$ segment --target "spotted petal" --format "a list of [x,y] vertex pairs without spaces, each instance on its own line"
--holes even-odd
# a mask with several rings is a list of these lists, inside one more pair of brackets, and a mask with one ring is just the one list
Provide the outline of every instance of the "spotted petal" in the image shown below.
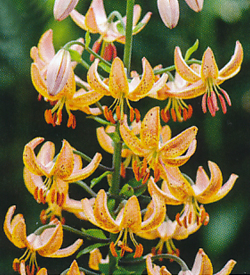
[[212,49],[208,47],[204,54],[203,55],[201,69],[201,77],[204,83],[208,78],[216,79],[218,78],[218,74],[219,72],[215,59]]

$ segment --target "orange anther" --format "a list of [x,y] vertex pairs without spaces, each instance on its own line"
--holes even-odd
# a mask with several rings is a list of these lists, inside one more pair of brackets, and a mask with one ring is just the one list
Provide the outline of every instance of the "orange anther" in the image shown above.
[[111,61],[113,56],[113,48],[111,44],[109,43],[108,43],[105,48],[104,51],[103,58],[108,61]]
[[188,118],[188,112],[186,108],[184,108],[183,111],[183,118],[185,122]]
[[143,248],[142,244],[138,244],[136,247],[135,253],[133,257],[134,258],[140,258],[142,256],[143,252]]
[[187,229],[188,225],[187,227],[187,218],[188,217],[184,216],[183,223],[185,228]]
[[104,116],[108,122],[109,120],[110,122],[109,114],[109,110],[107,106],[104,106],[103,111]]
[[15,258],[12,265],[13,270],[17,272],[20,272],[20,261],[16,258]]
[[116,253],[114,242],[111,242],[110,245],[110,251],[113,256],[116,257],[118,256],[117,251]]
[[134,118],[134,112],[133,108],[130,108],[130,122],[133,122]]
[[160,177],[160,171],[158,167],[156,166],[154,170],[154,176],[155,180],[154,178],[155,182],[159,181]]
[[209,222],[209,215],[206,211],[204,221],[203,220],[203,225],[206,226]]
[[116,122],[114,118],[111,110],[109,110],[109,118],[110,120],[109,121],[114,124],[116,124]]
[[120,107],[119,104],[116,108],[116,115],[118,120],[120,121],[121,119]]
[[53,118],[51,110],[49,109],[50,110],[45,110],[44,114],[45,120],[47,124],[52,124],[53,120]]
[[139,111],[136,107],[134,110],[135,112],[136,120],[137,124],[140,120],[141,116]]
[[[100,49],[102,42],[98,40],[94,42],[92,49],[95,53],[98,53]],[[93,62],[95,58],[95,57],[92,53],[90,56],[90,61]]]
[[38,200],[38,187],[36,187],[34,191],[34,198],[37,202]]
[[177,118],[175,110],[172,108],[171,111],[171,115],[174,122],[176,122]]
[[76,127],[76,119],[74,115],[70,113],[68,120],[67,125],[68,128],[72,127],[72,129],[75,129]]
[[154,247],[151,249],[151,253],[154,255],[156,255],[156,247]]
[[121,168],[120,173],[123,178],[127,177],[126,176],[126,169],[123,163],[121,163]]
[[143,179],[142,182],[142,184],[145,184],[147,181],[150,175],[150,172],[146,173],[146,174]]
[[166,112],[165,112],[163,108],[161,111],[161,116],[162,120],[166,123],[169,121],[169,117],[168,117]]
[[180,226],[182,226],[182,224],[180,220],[180,213],[177,213],[175,218],[177,222],[179,225]]
[[57,114],[56,125],[60,125],[62,121],[62,109],[61,109],[59,110],[58,110]]
[[132,165],[132,167],[135,177],[137,181],[140,181],[139,167],[137,165],[137,161],[135,160]]
[[191,224],[192,220],[193,213],[191,211],[188,216],[188,223]]
[[46,224],[47,217],[46,212],[45,210],[42,210],[40,214],[40,219],[42,223],[42,224]]
[[52,189],[51,192],[51,203],[53,204],[55,201],[55,189]]
[[193,111],[193,109],[191,105],[188,105],[188,118],[187,116],[188,119],[192,117]]

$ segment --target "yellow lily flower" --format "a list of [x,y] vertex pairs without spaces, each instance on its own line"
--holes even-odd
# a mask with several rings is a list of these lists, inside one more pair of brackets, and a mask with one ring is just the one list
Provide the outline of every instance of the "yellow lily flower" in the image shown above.
[[197,220],[202,223],[207,224],[209,219],[209,217],[204,208],[199,206],[198,203],[206,204],[215,202],[226,196],[233,187],[238,175],[232,174],[227,182],[222,187],[223,179],[221,171],[217,165],[213,162],[209,161],[208,164],[210,171],[212,177],[209,178],[203,168],[200,166],[197,172],[195,184],[191,185],[189,181],[183,175],[177,167],[172,167],[165,169],[162,175],[165,181],[162,186],[162,190],[159,189],[152,179],[148,186],[149,193],[155,193],[167,202],[165,203],[174,204],[184,203],[188,210],[186,213],[186,218],[181,221],[177,214],[176,219],[180,225],[187,227],[190,220]]
[[156,181],[158,180],[164,169],[168,169],[168,167],[177,167],[182,165],[188,161],[195,151],[196,147],[196,139],[197,127],[192,127],[188,128],[177,136],[171,139],[171,129],[167,126],[161,127],[160,120],[160,107],[154,107],[146,114],[142,122],[140,134],[140,139],[136,137],[134,133],[123,123],[120,127],[120,132],[124,142],[132,151],[132,152],[140,157],[144,157],[146,161],[154,171]]
[[121,114],[119,119],[123,119],[124,98],[125,99],[130,109],[133,110],[128,101],[138,101],[143,98],[147,96],[151,93],[162,88],[166,81],[168,76],[165,73],[155,84],[153,69],[145,57],[142,61],[143,73],[141,79],[137,74],[133,74],[133,77],[131,81],[128,80],[124,66],[124,65],[120,58],[116,57],[112,63],[108,84],[106,80],[102,81],[97,71],[98,65],[99,60],[97,58],[91,66],[88,72],[87,76],[87,80],[92,89],[100,94],[108,96],[112,96],[115,100],[115,109],[118,105]]
[[[160,240],[158,244],[152,250],[152,254],[162,254],[164,243],[165,243],[168,253],[173,254],[179,256],[179,250],[175,246],[172,239],[181,240],[186,239],[190,235],[194,233],[201,227],[202,223],[199,222],[194,216],[190,217],[189,215],[190,211],[189,206],[186,204],[183,212],[178,221],[171,221],[167,216],[163,223],[157,228],[153,230],[141,233],[137,233],[137,235],[143,238],[151,240],[159,238]],[[147,211],[144,216],[144,219],[147,219],[152,214],[153,210],[152,203],[150,203],[147,208]],[[153,178],[151,177],[147,185],[153,185]],[[183,225],[185,220],[185,227]],[[189,218],[187,221],[187,216]],[[152,192],[152,190],[149,191]],[[151,188],[153,187],[148,187]]]
[[99,270],[99,264],[109,263],[109,258],[108,254],[105,260],[104,258],[103,260],[102,255],[99,249],[97,248],[96,248],[90,252],[89,261],[89,263],[88,264],[91,269],[95,270]]
[[[86,274],[82,271],[80,271],[77,263],[76,260],[74,260],[71,265],[66,275],[84,275]],[[22,259],[20,266],[20,274],[23,275],[31,275],[29,274],[31,273],[27,274],[25,268],[25,263]],[[43,269],[39,269],[39,271],[35,274],[38,275],[48,275],[47,270],[46,268],[41,268]]]
[[[195,259],[194,264],[191,270],[180,271],[177,275],[213,275],[213,267],[211,261],[203,250],[204,249],[199,249]],[[146,263],[147,271],[149,275],[157,275],[162,274],[171,275],[171,273],[167,270],[165,266],[160,267],[152,264],[152,254],[148,254],[146,258]],[[214,275],[229,275],[231,272],[233,268],[236,263],[234,260],[229,260],[227,263],[220,272],[219,272]]]
[[202,62],[202,66],[195,66],[195,70],[187,65],[182,56],[180,48],[176,46],[175,53],[175,64],[176,70],[184,80],[188,81],[191,85],[181,91],[179,91],[177,97],[184,99],[189,99],[197,97],[203,94],[202,103],[202,109],[205,114],[207,111],[206,103],[212,116],[215,116],[217,110],[219,110],[216,96],[218,96],[222,109],[223,113],[227,113],[226,102],[231,106],[231,102],[229,96],[219,85],[223,83],[226,80],[231,78],[237,74],[240,70],[243,59],[243,49],[241,43],[237,40],[234,53],[229,62],[220,70],[218,69],[212,49],[208,48],[203,55]]
[[[97,102],[102,96],[102,95],[94,91],[87,92],[83,89],[76,90],[75,78],[78,79],[74,74],[73,68],[76,66],[77,62],[71,62],[71,66],[67,68],[68,74],[66,84],[58,90],[55,94],[50,92],[48,88],[48,83],[47,72],[48,67],[55,56],[55,52],[52,39],[53,39],[53,34],[52,30],[49,30],[43,34],[39,41],[38,47],[32,47],[30,55],[34,61],[31,66],[31,75],[33,84],[39,94],[39,98],[44,97],[45,100],[50,102],[54,107],[50,110],[45,110],[45,119],[48,124],[56,125],[60,125],[62,120],[62,109],[64,105],[69,116],[67,127],[76,128],[76,121],[74,116],[70,111],[79,110],[88,114],[97,115],[102,113],[98,108],[90,108],[89,106]],[[78,51],[81,55],[83,49],[80,45],[75,45],[71,48]],[[84,42],[80,38],[79,41]]]
[[64,210],[78,214],[82,213],[81,203],[68,197],[68,184],[80,180],[82,180],[90,176],[97,168],[102,158],[101,154],[97,152],[92,160],[86,167],[82,168],[82,162],[81,157],[73,153],[74,150],[66,140],[63,141],[63,145],[55,160],[54,161],[55,145],[51,142],[45,142],[36,157],[34,150],[45,139],[38,137],[26,144],[23,154],[23,159],[25,167],[24,170],[24,178],[25,184],[28,190],[38,202],[48,203],[49,207],[46,212],[42,211],[42,220],[45,221],[50,216],[56,215],[56,216],[61,217],[61,211]]
[[26,234],[26,226],[25,221],[22,214],[18,214],[13,217],[16,206],[11,206],[8,210],[5,218],[4,225],[4,231],[7,237],[16,247],[21,248],[26,248],[26,251],[21,258],[15,259],[13,263],[13,267],[15,271],[20,271],[20,264],[22,260],[25,262],[30,258],[30,263],[27,270],[32,270],[37,269],[38,271],[38,266],[36,260],[36,254],[37,252],[40,256],[52,258],[61,258],[70,256],[77,251],[84,241],[80,239],[77,240],[71,245],[65,248],[61,249],[60,248],[63,242],[63,231],[61,222],[55,219],[48,224],[54,226],[50,228],[46,228],[40,235],[33,233],[28,236]]
[[[74,22],[81,28],[92,33],[100,33],[100,38],[93,44],[93,49],[97,54],[102,44],[101,55],[104,59],[109,61],[117,56],[116,48],[113,43],[116,41],[125,44],[125,29],[120,31],[119,26],[121,25],[120,21],[113,21],[113,17],[109,16],[108,19],[104,7],[103,0],[93,0],[85,16],[82,15],[75,10],[70,13],[70,15]],[[148,12],[140,22],[138,23],[141,13],[141,8],[138,4],[134,6],[133,21],[133,35],[141,31],[147,23],[151,16],[151,12]],[[126,26],[126,17],[123,17],[122,20],[125,28]],[[94,61],[94,56],[91,56],[91,61]]]
[[[143,248],[141,244],[138,244],[134,237],[133,233],[144,232],[157,228],[163,221],[165,217],[166,209],[165,205],[161,199],[153,194],[152,197],[154,208],[152,215],[146,220],[142,221],[140,205],[136,196],[130,197],[126,204],[118,214],[114,220],[108,209],[107,204],[107,196],[104,190],[102,188],[98,193],[95,201],[94,208],[90,203],[88,199],[86,198],[82,200],[83,208],[85,215],[90,222],[99,227],[111,233],[115,234],[120,233],[115,243],[112,242],[110,245],[110,249],[113,255],[118,256],[115,250],[115,246],[118,245],[121,249],[121,255],[122,257],[126,250],[128,252],[134,252],[127,244],[127,234],[129,233],[131,239],[136,249],[134,257],[140,257],[143,252]],[[122,235],[124,235],[122,241],[120,241]]]

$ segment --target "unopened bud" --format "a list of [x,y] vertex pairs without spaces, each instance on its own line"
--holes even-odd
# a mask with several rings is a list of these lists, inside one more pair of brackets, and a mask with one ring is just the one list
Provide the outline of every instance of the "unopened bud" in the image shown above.
[[47,83],[48,93],[53,96],[53,95],[57,95],[63,88],[68,80],[71,70],[71,60],[70,53],[67,51],[61,48],[53,58],[48,66],[47,71]]
[[200,12],[202,10],[203,6],[203,4],[204,0],[185,0],[189,7],[195,11],[196,12]]
[[70,13],[75,7],[77,4],[79,0],[55,0],[54,7],[54,11],[53,9],[55,19],[59,21],[64,20]]
[[158,0],[157,3],[159,12],[162,20],[167,27],[171,29],[175,27],[177,25],[179,18],[179,5],[178,0]]

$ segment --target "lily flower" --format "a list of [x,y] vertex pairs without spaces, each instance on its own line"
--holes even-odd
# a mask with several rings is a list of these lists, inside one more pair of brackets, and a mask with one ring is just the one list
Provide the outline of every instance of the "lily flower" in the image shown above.
[[61,21],[65,19],[76,6],[78,4],[79,0],[55,0],[53,12],[54,12],[54,16],[56,20]]
[[82,162],[81,157],[73,153],[74,150],[66,140],[63,141],[63,145],[55,160],[54,158],[55,152],[55,145],[51,142],[44,143],[36,157],[34,150],[45,139],[38,137],[29,142],[24,148],[23,159],[25,165],[24,172],[24,179],[26,187],[38,202],[47,203],[50,205],[46,212],[42,211],[43,220],[46,220],[46,218],[55,215],[61,218],[61,211],[64,210],[78,214],[82,212],[81,203],[68,197],[68,193],[69,183],[84,179],[90,176],[97,168],[102,158],[101,154],[97,152],[92,160],[86,167],[82,168]]
[[25,221],[22,214],[15,215],[13,219],[13,217],[16,206],[11,206],[8,210],[5,218],[4,225],[4,231],[9,240],[18,248],[26,248],[26,251],[22,257],[13,261],[13,267],[15,271],[19,271],[21,261],[27,262],[28,259],[30,259],[30,263],[27,268],[30,270],[38,269],[36,258],[36,254],[37,252],[40,256],[52,258],[61,258],[70,256],[77,251],[82,244],[84,240],[78,239],[71,245],[60,250],[63,242],[63,232],[62,225],[59,221],[55,219],[50,222],[51,227],[45,229],[40,235],[36,232],[26,236],[26,226]]
[[[179,256],[179,250],[175,246],[172,239],[181,240],[186,239],[190,235],[194,233],[201,227],[202,223],[198,222],[198,220],[193,217],[189,216],[190,211],[189,206],[186,204],[183,212],[178,221],[171,221],[167,216],[163,223],[157,228],[153,230],[146,232],[141,233],[137,233],[140,237],[151,240],[159,238],[160,240],[158,244],[152,250],[152,254],[162,254],[164,243],[166,246],[168,253]],[[152,214],[153,209],[151,203],[147,206],[147,210],[143,218],[146,219]],[[152,176],[148,182],[148,186],[154,184]],[[152,194],[152,187],[149,187],[151,192]],[[185,219],[185,227],[183,225]],[[183,224],[180,223],[182,220]],[[189,219],[186,218],[189,217]]]
[[99,264],[102,264],[109,263],[109,258],[108,254],[105,260],[104,258],[103,260],[102,255],[99,249],[97,248],[93,249],[90,253],[89,259],[89,263],[88,264],[91,269],[95,270],[99,270]]
[[[125,35],[126,21],[126,17],[123,17],[121,22],[118,20],[114,22],[114,14],[111,14],[108,19],[104,8],[103,0],[93,0],[85,16],[80,14],[74,9],[70,14],[70,15],[74,22],[81,28],[92,33],[100,33],[100,38],[93,44],[93,49],[97,54],[102,44],[101,55],[104,59],[109,61],[116,57],[116,46],[112,43],[116,41],[120,43],[125,44]],[[138,4],[134,6],[133,21],[133,35],[136,34],[142,30],[149,20],[151,16],[151,12],[148,12],[140,22],[138,23],[141,13],[141,8]],[[91,61],[94,61],[94,56],[91,56]]]
[[148,61],[144,58],[142,59],[143,73],[141,79],[137,74],[133,74],[133,77],[131,81],[128,80],[124,66],[124,65],[120,58],[116,57],[112,63],[108,84],[106,80],[102,81],[97,71],[98,65],[99,60],[97,58],[91,66],[88,72],[87,76],[87,80],[91,88],[95,91],[103,95],[112,96],[115,100],[115,108],[119,106],[119,108],[121,115],[121,121],[123,117],[124,100],[125,98],[130,110],[133,110],[128,101],[138,101],[143,98],[147,96],[151,93],[162,88],[166,81],[168,76],[165,73],[155,84],[154,79],[154,73],[152,68]]
[[[192,270],[182,270],[177,274],[180,275],[213,275],[213,267],[211,261],[203,250],[204,249],[199,249],[198,253],[197,254],[193,265]],[[165,266],[159,267],[152,263],[152,254],[148,254],[146,258],[146,263],[147,271],[149,275],[171,275],[171,273],[167,270]],[[229,275],[231,272],[233,268],[236,263],[234,260],[229,260],[222,270],[215,274],[216,275]]]
[[[117,244],[121,249],[121,256],[124,256],[125,251],[130,252],[134,252],[127,244],[127,234],[129,234],[131,240],[136,248],[134,258],[142,256],[143,250],[143,246],[140,244],[138,244],[134,237],[134,233],[145,232],[157,228],[163,221],[165,217],[166,209],[165,205],[162,200],[153,194],[152,198],[153,202],[153,207],[154,209],[152,215],[146,220],[142,221],[140,205],[136,196],[130,197],[126,204],[118,214],[115,220],[108,210],[107,203],[107,196],[104,190],[102,188],[98,193],[95,201],[94,208],[90,203],[88,199],[86,198],[82,200],[83,208],[85,215],[91,223],[111,233],[115,234],[120,233],[115,243],[113,241],[110,245],[110,249],[115,258],[117,255],[115,248]],[[122,241],[120,240],[124,234]]]
[[196,218],[198,222],[206,224],[208,223],[209,217],[204,208],[198,205],[198,203],[206,204],[215,202],[226,196],[233,187],[238,175],[232,174],[227,182],[222,187],[223,179],[221,171],[217,165],[213,162],[209,161],[208,164],[211,175],[210,179],[204,170],[200,165],[197,172],[195,184],[181,173],[178,167],[170,167],[169,169],[165,169],[162,176],[165,180],[161,191],[157,186],[152,179],[149,183],[148,189],[150,193],[156,193],[164,199],[166,203],[173,204],[183,203],[188,210],[185,219],[181,221],[178,214],[176,215],[176,219],[180,225],[187,227],[187,222]]
[[[170,119],[172,116],[172,119],[175,123],[178,119],[179,122],[185,121],[190,118],[191,118],[193,111],[192,106],[185,103],[183,99],[178,97],[178,93],[180,92],[187,87],[188,87],[189,83],[185,80],[176,72],[174,80],[168,81],[163,88],[153,93],[150,93],[148,96],[162,101],[166,99],[167,103],[165,108],[161,110],[161,116],[163,120],[163,121],[167,123]],[[163,66],[159,65],[154,69],[159,69]],[[156,76],[157,80],[158,76]]]
[[[76,127],[76,122],[75,117],[70,111],[79,110],[88,114],[97,115],[102,113],[99,109],[88,107],[96,102],[103,96],[93,91],[86,92],[83,88],[76,91],[75,78],[78,78],[74,74],[73,68],[76,66],[77,62],[71,62],[71,66],[69,66],[69,56],[65,58],[64,50],[59,51],[56,56],[53,44],[53,30],[47,30],[40,39],[37,47],[32,47],[30,55],[34,61],[31,66],[31,75],[33,84],[39,94],[39,98],[44,97],[45,100],[50,102],[53,106],[52,110],[45,110],[45,119],[48,124],[56,125],[60,125],[62,120],[62,111],[64,104],[69,117],[67,126],[74,128]],[[78,45],[71,46],[71,48],[77,51],[81,54],[84,48]],[[84,41],[81,37],[78,41]],[[65,64],[62,66],[57,66],[61,64]],[[62,61],[66,59],[66,62]],[[56,74],[57,71],[60,74]]]
[[[191,271],[190,270],[184,271],[180,271],[178,275],[213,275],[213,267],[211,261],[208,257],[206,253],[200,248],[197,254]],[[222,270],[221,270],[217,273],[214,275],[229,275],[231,272],[236,263],[237,262],[233,260],[229,260]]]
[[203,94],[202,103],[202,109],[205,114],[207,110],[206,104],[210,112],[213,117],[219,109],[217,99],[218,96],[222,109],[223,113],[227,113],[226,101],[230,107],[231,106],[231,102],[228,94],[219,85],[223,83],[226,80],[231,78],[237,74],[240,70],[243,59],[243,49],[241,43],[237,40],[234,53],[229,62],[220,70],[218,69],[212,49],[208,48],[203,55],[202,61],[202,65],[197,69],[197,65],[193,70],[191,66],[188,66],[182,56],[180,48],[176,46],[175,53],[175,62],[176,70],[184,80],[188,81],[191,85],[179,92],[176,96],[183,99],[189,99],[197,97]]
[[162,170],[167,169],[170,167],[177,167],[185,164],[194,153],[196,148],[196,141],[197,127],[192,127],[188,128],[177,136],[171,139],[171,131],[169,126],[162,127],[160,123],[160,107],[154,107],[146,114],[141,124],[140,139],[123,123],[120,127],[120,132],[124,142],[130,148],[132,152],[140,157],[143,157],[149,165],[154,171],[156,182],[162,174]]

